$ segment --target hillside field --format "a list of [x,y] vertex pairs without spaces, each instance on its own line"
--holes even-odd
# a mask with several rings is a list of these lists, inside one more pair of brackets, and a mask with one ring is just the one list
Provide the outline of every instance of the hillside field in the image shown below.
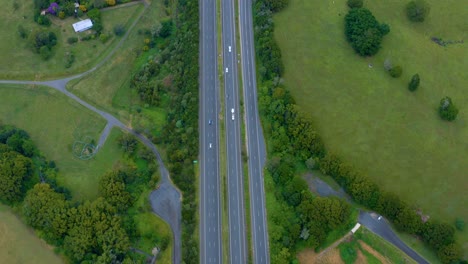
[[[454,223],[456,216],[468,221],[468,198],[466,194],[468,165],[468,64],[468,38],[468,9],[459,1],[452,0],[446,1],[427,0],[432,10],[424,23],[412,23],[406,18],[405,9],[406,1],[401,0],[387,1],[364,1],[364,5],[373,12],[378,21],[390,24],[390,32],[384,39],[380,51],[373,57],[365,58],[358,56],[346,41],[344,33],[344,17],[348,10],[345,0],[325,1],[291,0],[289,6],[275,17],[275,36],[281,48],[285,67],[284,82],[300,107],[311,115],[316,128],[323,138],[327,148],[372,178],[385,190],[395,192],[408,202],[415,205],[431,217]],[[443,121],[438,117],[437,108],[443,96],[450,96],[461,112],[453,123]],[[383,63],[387,58],[403,68],[403,75],[397,79],[392,78],[383,68]],[[419,72],[422,84],[414,94],[408,91],[407,86],[411,76]],[[465,42],[442,47],[432,41],[431,37]],[[466,228],[463,233],[457,231],[457,236],[464,245],[465,252],[468,251],[468,232]]]

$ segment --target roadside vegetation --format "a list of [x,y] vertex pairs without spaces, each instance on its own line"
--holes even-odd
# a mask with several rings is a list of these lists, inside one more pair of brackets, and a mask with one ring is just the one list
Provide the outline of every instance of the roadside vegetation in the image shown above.
[[[307,192],[290,193],[287,185],[292,185],[294,190],[302,190],[301,185],[295,179],[294,172],[296,167],[305,165],[309,169],[319,168],[321,172],[334,178],[356,202],[382,214],[395,223],[396,227],[400,230],[417,236],[436,252],[443,263],[450,263],[462,258],[460,245],[455,240],[455,228],[450,224],[436,220],[441,216],[423,220],[416,205],[407,203],[392,192],[382,190],[372,178],[368,177],[360,171],[344,162],[331,152],[325,150],[325,146],[317,132],[316,127],[312,122],[320,111],[319,107],[307,108],[301,107],[308,98],[304,93],[298,98],[299,104],[295,104],[296,94],[290,94],[283,83],[282,72],[290,72],[289,67],[283,67],[281,62],[282,54],[273,37],[273,23],[271,19],[271,10],[259,0],[255,6],[256,47],[259,61],[259,73],[262,82],[259,86],[259,99],[264,128],[268,138],[269,154],[268,170],[277,185],[274,191],[283,195],[276,195],[277,200],[293,205]],[[378,30],[379,37],[390,32],[389,26],[377,23],[370,13],[358,8],[348,10],[356,19],[346,16],[347,23],[358,23],[363,22],[372,28],[362,29],[367,32]],[[277,224],[270,226],[271,253],[272,258],[287,255],[285,239],[273,232]],[[333,90],[329,80],[343,80],[347,82],[346,86],[352,85],[349,78],[336,78],[335,68],[328,67],[327,58],[319,58],[314,64],[330,71],[333,75],[321,88],[326,91]],[[282,219],[287,225],[287,239],[295,234],[292,229],[296,223],[290,219]],[[316,49],[310,47],[310,44],[322,40],[319,38],[313,41],[300,40],[307,54]],[[388,70],[391,76],[396,78],[402,75],[401,67],[392,65]],[[284,42],[291,41],[291,27],[289,22],[283,21],[279,24],[282,29],[288,28],[288,37],[280,41]],[[353,46],[360,55],[376,54],[380,39],[370,51],[360,52],[360,46]],[[289,19],[300,22],[299,30],[304,30],[304,23],[310,20],[310,12],[304,17]],[[327,31],[334,31],[333,26],[344,22],[340,12],[337,18],[340,22],[324,26]],[[306,245],[315,248],[321,243],[320,236],[312,230],[312,237],[319,243]],[[367,33],[349,41],[356,41],[360,44],[367,40]],[[333,215],[328,220],[343,225],[344,219]],[[340,89],[340,94],[355,94],[360,90]],[[338,27],[341,37],[336,37],[333,41],[345,40],[343,27]],[[297,8],[301,6],[314,6],[313,2],[290,4]],[[311,59],[302,55],[302,59],[296,60],[293,64],[305,66],[297,63],[306,59],[309,66]],[[294,83],[303,89],[306,83],[316,83],[314,81]],[[437,122],[445,127],[450,126],[436,118],[431,122]],[[310,221],[303,224],[299,223],[299,230],[304,230],[305,225],[315,221]],[[302,234],[286,241],[294,241],[302,238]],[[332,102],[341,102],[340,96],[335,96]],[[356,130],[356,122],[347,122],[354,126],[348,130]],[[336,53],[329,45],[323,45],[327,50]],[[367,114],[359,118],[367,117],[370,105],[365,104]],[[324,100],[322,96],[310,95],[318,100]],[[362,45],[366,48],[372,47],[372,42]],[[287,215],[287,209],[281,208],[282,215]],[[338,50],[346,50],[347,45],[341,45]],[[309,78],[310,74],[305,74],[298,79]],[[301,205],[295,204],[294,210],[300,210]],[[269,210],[269,219],[276,215]],[[348,25],[354,30],[360,25]],[[324,105],[322,103],[307,104],[313,106]],[[342,139],[351,142],[349,138],[341,135]],[[373,149],[367,153],[375,157]],[[359,16],[365,16],[369,19],[360,20]],[[445,103],[443,110],[451,109]],[[433,106],[426,110],[436,112]],[[353,60],[360,60],[350,53]],[[389,78],[380,82],[391,82]],[[351,35],[357,32],[345,31]],[[343,111],[343,114],[349,113],[354,111]],[[393,183],[403,184],[392,179]],[[345,4],[340,10],[347,9]],[[370,63],[368,69],[374,69]],[[382,119],[382,115],[373,121]],[[400,171],[400,168],[396,167],[392,169]],[[307,213],[300,213],[303,218]],[[290,7],[286,13],[292,12]],[[409,87],[407,83],[401,87]],[[364,84],[363,89],[369,89]],[[387,101],[379,104],[386,105]],[[333,4],[327,2],[328,7]],[[354,71],[356,68],[347,68]],[[364,123],[360,125],[367,128]],[[289,66],[292,61],[287,61]],[[324,23],[318,23],[322,27]],[[443,99],[441,104],[447,101]],[[323,121],[319,119],[321,126]],[[320,208],[314,205],[314,209]],[[299,38],[303,35],[298,33]],[[383,14],[379,12],[379,17]],[[307,109],[307,113],[302,110]]]
[[[70,89],[90,102],[118,115],[122,119],[129,123],[135,131],[144,135],[157,145],[162,147],[162,152],[173,181],[182,192],[183,197],[182,214],[182,258],[185,263],[198,263],[198,237],[196,233],[197,219],[197,206],[195,170],[194,162],[198,155],[198,2],[188,2],[154,1],[135,28],[137,32],[131,32],[130,38],[123,44],[129,48],[118,55],[102,68],[80,80],[71,83]],[[171,15],[177,13],[176,18]]]

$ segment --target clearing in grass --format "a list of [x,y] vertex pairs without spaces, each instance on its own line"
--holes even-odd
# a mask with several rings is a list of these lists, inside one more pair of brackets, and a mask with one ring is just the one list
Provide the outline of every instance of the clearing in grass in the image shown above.
[[95,114],[57,91],[49,88],[12,85],[0,85],[0,114],[2,122],[6,124],[11,124],[28,132],[35,143],[43,154],[49,159],[55,161],[59,170],[58,183],[71,190],[74,199],[79,200],[93,199],[97,197],[98,179],[107,171],[111,169],[113,164],[121,158],[122,152],[115,139],[122,133],[114,128],[105,144],[93,159],[86,161],[79,160],[72,153],[72,146],[75,140],[88,136],[97,142],[106,122]]
[[[312,116],[317,130],[324,140],[328,150],[337,154],[375,180],[383,189],[397,194],[410,204],[422,209],[423,213],[452,224],[457,217],[468,220],[468,198],[466,194],[468,163],[466,159],[468,155],[468,98],[466,73],[468,69],[467,59],[468,47],[460,41],[467,38],[466,24],[467,10],[461,2],[427,0],[432,11],[423,23],[413,23],[408,20],[405,13],[406,0],[381,2],[365,1],[364,5],[372,12],[379,21],[384,21],[390,25],[390,32],[383,40],[382,47],[375,56],[364,58],[355,53],[344,36],[344,16],[349,10],[344,1],[319,1],[295,0],[282,12],[275,16],[275,36],[282,51],[285,68],[284,81],[299,106]],[[451,123],[441,120],[437,112],[439,101],[445,96],[450,96],[460,111],[456,120]],[[402,66],[403,74],[397,79],[391,77],[384,69],[384,62],[388,58],[393,64]],[[412,76],[418,72],[421,84],[415,92],[408,91],[408,84]],[[468,230],[457,233],[467,253],[468,243]],[[450,44],[443,46],[433,41],[432,37],[440,38]]]

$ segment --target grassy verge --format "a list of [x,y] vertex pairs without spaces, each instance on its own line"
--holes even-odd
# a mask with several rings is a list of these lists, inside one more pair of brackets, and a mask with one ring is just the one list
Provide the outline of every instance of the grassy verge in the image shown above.
[[[5,79],[41,79],[65,76],[84,71],[90,68],[95,64],[106,56],[110,52],[120,39],[116,37],[112,37],[104,44],[98,39],[86,41],[80,41],[72,45],[67,43],[68,37],[76,37],[80,38],[91,33],[88,32],[75,33],[71,25],[80,20],[70,17],[63,20],[56,18],[52,18],[52,25],[47,28],[41,27],[33,21],[33,1],[24,1],[19,4],[19,8],[15,11],[11,10],[11,2],[6,0],[0,0],[1,5],[9,8],[3,8],[0,12],[3,19],[3,26],[0,30],[0,35],[4,41],[0,44],[0,48],[2,55],[2,60],[0,63],[0,78]],[[39,54],[35,54],[30,47],[27,39],[21,39],[18,35],[17,28],[20,24],[29,32],[41,28],[56,33],[58,40],[57,44],[53,49],[53,55],[48,61],[43,61]],[[103,32],[112,36],[113,27],[118,24],[122,24],[128,26],[137,16],[143,8],[142,4],[135,5],[108,11],[102,13]],[[73,52],[75,56],[75,61],[69,69],[65,68],[66,56],[66,52]],[[15,60],[14,64],[8,63]]]
[[[463,43],[442,47],[429,40],[434,36],[449,40],[460,40],[466,38],[463,19],[466,15],[466,10],[456,3],[427,0],[431,8],[431,14],[424,23],[415,24],[408,21],[404,12],[405,0],[391,1],[384,4],[368,1],[364,5],[371,10],[378,20],[389,24],[392,30],[384,39],[381,50],[373,58],[362,58],[356,55],[345,39],[343,31],[343,18],[348,9],[344,2],[299,0],[290,2],[288,8],[275,16],[275,36],[282,51],[285,72],[284,79],[298,105],[312,116],[317,130],[322,137],[328,149],[336,153],[374,179],[384,190],[396,193],[409,203],[418,207],[433,218],[453,223],[456,217],[468,219],[466,188],[467,182],[464,172],[468,171],[466,140],[468,115],[464,114],[467,110],[468,95],[462,88],[468,84],[462,74],[468,70],[465,60],[466,47]],[[461,115],[452,123],[443,122],[437,115],[436,109],[440,99],[447,94],[459,105]],[[403,68],[403,76],[394,80],[383,70],[383,62],[388,58]],[[414,93],[407,91],[408,81],[414,73],[421,75],[421,88]],[[464,230],[458,237],[461,243],[468,247],[468,231]]]
[[121,152],[115,141],[120,131],[113,130],[106,143],[95,158],[87,161],[80,160],[73,155],[71,149],[74,142],[88,136],[97,141],[101,131],[105,125],[105,121],[90,111],[58,92],[49,88],[8,85],[0,85],[0,96],[2,102],[0,106],[0,115],[4,123],[14,125],[27,131],[35,143],[44,155],[50,159],[55,161],[60,170],[58,181],[62,185],[70,189],[75,200],[94,199],[97,195],[97,183],[100,176],[110,169],[115,162],[121,158]]
[[34,231],[23,223],[13,212],[10,208],[4,205],[0,204],[0,257],[2,263],[19,264],[24,264],[43,263],[54,264],[65,263],[62,259],[54,253],[52,248],[43,241],[34,235]]
[[[390,261],[390,263],[417,263],[397,248],[380,237],[374,234],[362,226],[354,236],[356,239],[365,243],[374,249],[384,257]],[[439,263],[437,262],[431,262],[432,263]],[[366,255],[366,253],[363,254]]]

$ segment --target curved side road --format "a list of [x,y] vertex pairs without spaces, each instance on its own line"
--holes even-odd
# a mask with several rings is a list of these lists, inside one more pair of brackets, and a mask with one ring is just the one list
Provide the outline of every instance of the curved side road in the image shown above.
[[428,264],[430,263],[413,250],[402,241],[400,239],[393,231],[390,226],[385,219],[378,220],[378,215],[374,213],[364,212],[361,211],[359,214],[359,223],[363,225],[372,232],[386,240],[401,250],[406,254],[417,262],[421,264]]

